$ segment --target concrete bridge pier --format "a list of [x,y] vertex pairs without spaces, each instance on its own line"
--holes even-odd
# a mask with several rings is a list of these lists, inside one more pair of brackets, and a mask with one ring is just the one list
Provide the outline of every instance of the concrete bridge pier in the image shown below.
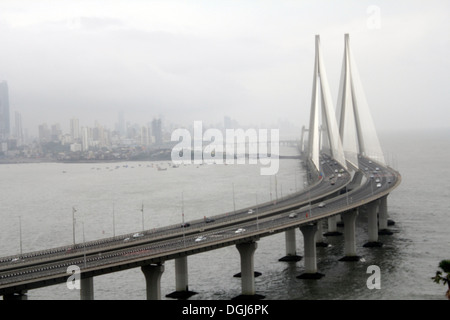
[[304,273],[296,278],[303,279],[321,279],[324,275],[317,272],[316,244],[315,239],[316,234],[317,230],[317,224],[309,224],[307,225],[300,226],[300,229],[303,235],[304,239],[304,265],[305,269]]
[[393,221],[388,221],[387,202],[387,198],[388,194],[380,199],[379,208],[379,213],[378,211],[379,217],[379,228],[378,233],[381,235],[392,235],[392,232],[388,230],[388,226],[389,222],[394,223]]
[[368,242],[363,245],[365,247],[381,247],[382,243],[378,241],[378,219],[377,217],[379,205],[380,200],[377,200],[370,203],[366,206],[367,210],[368,224]]
[[342,219],[341,214],[337,214],[339,215],[336,215],[336,223],[338,227],[343,227],[343,223]]
[[94,300],[94,278],[92,277],[87,277],[83,278],[83,276],[81,276],[80,283],[80,299],[83,300]]
[[356,248],[355,231],[356,219],[358,215],[358,209],[353,209],[353,210],[346,212],[341,216],[344,222],[344,250],[345,256],[338,261],[359,261],[360,257],[356,255]]
[[297,256],[296,249],[296,229],[293,229],[285,231],[286,252],[286,256],[283,257],[278,260],[280,261],[284,261],[293,262],[300,261],[302,257],[298,255]]
[[328,231],[323,235],[326,236],[338,236],[343,234],[337,230],[337,216],[332,216],[327,219],[328,223]]
[[255,294],[255,283],[254,260],[254,254],[257,248],[257,242],[248,242],[246,243],[240,243],[236,245],[240,255],[241,275],[242,294],[234,299],[245,298],[250,298],[260,299],[265,297]]
[[147,300],[161,300],[161,277],[164,271],[164,265],[160,264],[152,264],[150,265],[146,265],[141,267],[141,269],[144,274],[146,282],[146,296]]
[[187,256],[183,257],[177,258],[175,260],[175,273],[176,287],[176,291],[165,296],[167,297],[181,299],[186,299],[197,293],[189,290],[188,285],[188,263]]
[[317,230],[315,238],[316,246],[317,247],[327,247],[328,245],[329,244],[324,241],[323,232],[323,220],[319,220],[317,223]]

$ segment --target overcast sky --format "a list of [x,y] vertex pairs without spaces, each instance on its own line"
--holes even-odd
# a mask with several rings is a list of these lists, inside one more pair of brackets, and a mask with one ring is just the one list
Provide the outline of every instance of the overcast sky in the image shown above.
[[117,120],[119,111],[123,109],[126,121],[144,124],[161,114],[167,122],[187,125],[198,119],[208,123],[222,123],[226,114],[242,124],[253,125],[288,121],[299,127],[308,125],[314,62],[314,36],[320,34],[324,59],[334,103],[337,99],[344,46],[344,34],[349,33],[351,46],[377,130],[441,127],[449,127],[450,111],[450,42],[449,1],[391,1],[304,1],[224,0],[184,1],[178,0],[148,1],[82,1],[0,0],[0,79],[9,83],[11,122],[14,126],[14,110],[22,113],[23,123],[33,134],[39,123],[52,124],[58,122],[68,131],[70,117],[78,117],[81,125],[93,126],[96,120],[112,129]]

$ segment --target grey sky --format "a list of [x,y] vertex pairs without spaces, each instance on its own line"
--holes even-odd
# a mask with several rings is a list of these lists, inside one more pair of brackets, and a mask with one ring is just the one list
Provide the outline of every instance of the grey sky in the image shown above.
[[[449,127],[450,42],[449,1],[282,1],[231,0],[177,1],[46,1],[0,0],[0,80],[9,81],[11,116],[16,111],[21,111],[24,124],[32,134],[40,123],[52,124],[58,122],[67,130],[70,118],[78,117],[81,125],[94,125],[95,120],[111,128],[117,120],[119,110],[123,110],[127,121],[145,124],[161,114],[170,122],[187,125],[198,119],[208,123],[223,123],[223,117],[227,115],[246,125],[277,123],[278,119],[287,120],[300,127],[308,124],[314,59],[314,35],[320,34],[324,59],[335,104],[337,98],[344,45],[344,33],[350,33],[350,42],[377,130],[441,127]],[[370,19],[377,18],[372,6],[379,9],[380,28],[373,28]]]

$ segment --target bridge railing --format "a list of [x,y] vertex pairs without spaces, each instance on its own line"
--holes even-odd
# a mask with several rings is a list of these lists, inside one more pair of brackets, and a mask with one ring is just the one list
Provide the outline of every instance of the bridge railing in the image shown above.
[[[264,202],[254,206],[241,208],[235,211],[230,211],[222,214],[211,216],[215,220],[221,220],[220,224],[214,222],[210,224],[203,223],[203,218],[187,221],[193,225],[197,225],[197,228],[182,228],[181,223],[173,224],[161,227],[109,237],[73,244],[66,245],[43,250],[34,251],[16,255],[5,256],[0,258],[0,270],[20,265],[26,265],[28,259],[33,258],[33,263],[39,263],[39,261],[48,261],[49,255],[64,254],[68,257],[74,257],[79,256],[85,253],[91,253],[90,248],[97,247],[94,251],[99,250],[98,246],[108,247],[112,250],[121,247],[133,246],[139,243],[143,243],[151,241],[157,241],[162,238],[170,236],[176,236],[183,233],[189,234],[201,232],[205,229],[216,228],[229,223],[249,220],[251,217],[242,214],[250,210],[259,211],[258,214],[262,217],[266,214],[271,214],[270,207],[306,194],[323,182],[323,177],[319,177],[314,183],[303,189],[294,193],[286,195],[275,200]],[[137,233],[141,234],[145,237],[136,239],[132,236]],[[311,200],[315,201],[317,197],[313,197]],[[111,246],[115,241],[116,245]],[[267,212],[262,210],[269,210]],[[128,239],[131,241],[124,241]]]

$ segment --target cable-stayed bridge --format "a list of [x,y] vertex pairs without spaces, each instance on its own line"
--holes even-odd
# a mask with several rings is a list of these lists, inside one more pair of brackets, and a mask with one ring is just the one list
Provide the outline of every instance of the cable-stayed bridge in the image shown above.
[[[401,174],[386,165],[349,45],[349,36],[345,35],[345,45],[337,111],[336,115],[331,97],[322,54],[319,35],[315,39],[315,58],[309,128],[302,130],[301,146],[303,162],[308,172],[309,186],[303,190],[274,201],[260,204],[256,206],[216,215],[207,220],[201,219],[182,225],[175,225],[119,236],[0,258],[0,294],[6,299],[26,299],[29,291],[37,288],[63,283],[73,285],[79,280],[81,299],[94,299],[94,276],[140,267],[146,282],[147,299],[161,299],[160,283],[165,261],[174,259],[176,279],[174,297],[185,297],[190,295],[188,276],[188,259],[190,255],[235,245],[241,257],[242,296],[258,297],[255,286],[253,257],[259,239],[281,232],[285,232],[286,244],[281,261],[299,261],[296,243],[296,229],[300,229],[304,242],[303,254],[304,272],[301,278],[319,278],[323,275],[317,270],[316,247],[322,240],[324,222],[328,227],[328,232],[335,232],[338,218],[343,219],[345,248],[342,260],[351,261],[358,259],[355,237],[355,221],[359,211],[364,208],[368,215],[367,246],[380,246],[378,239],[379,231],[388,230],[387,195],[401,183]],[[308,132],[307,144],[303,146],[304,132]]]

